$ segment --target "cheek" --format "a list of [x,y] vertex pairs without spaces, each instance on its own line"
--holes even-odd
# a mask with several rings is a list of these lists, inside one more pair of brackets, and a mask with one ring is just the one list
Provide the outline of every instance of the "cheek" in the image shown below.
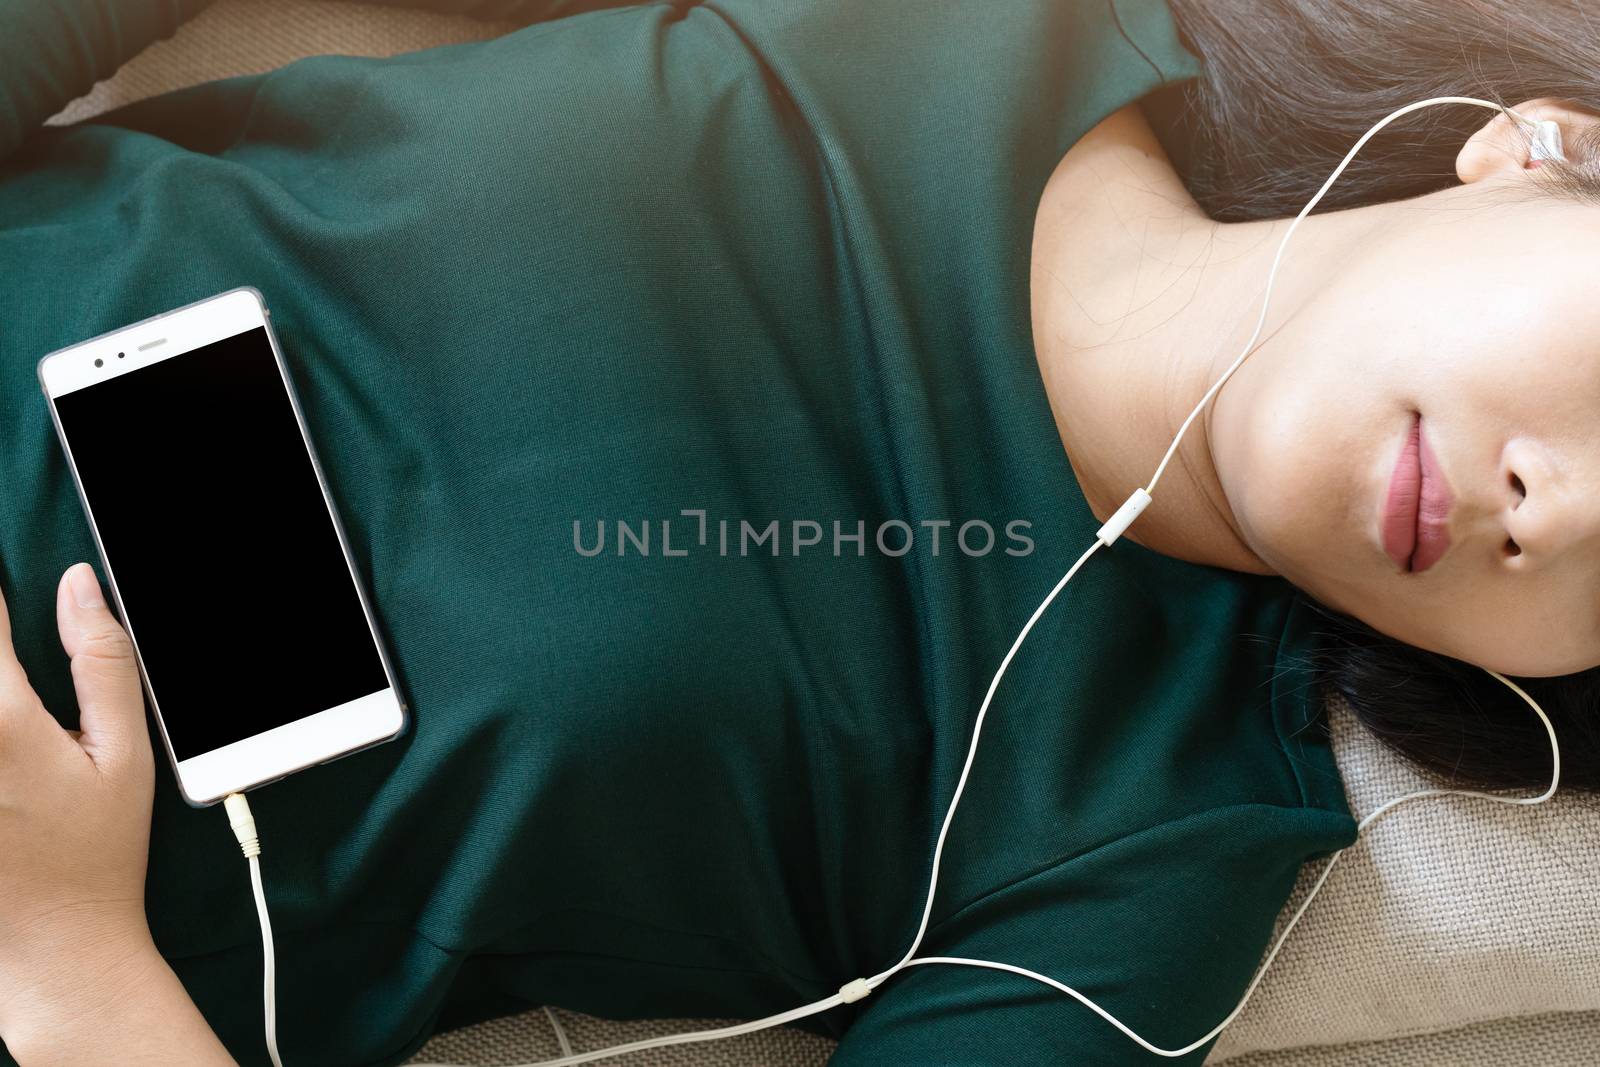
[[1348,396],[1333,392],[1333,382],[1264,375],[1240,384],[1247,386],[1231,396],[1226,386],[1219,396],[1212,426],[1220,480],[1245,542],[1269,567],[1308,590],[1348,584],[1353,572],[1370,575],[1372,550],[1364,530],[1373,517],[1368,488],[1372,481],[1374,421],[1369,409]]

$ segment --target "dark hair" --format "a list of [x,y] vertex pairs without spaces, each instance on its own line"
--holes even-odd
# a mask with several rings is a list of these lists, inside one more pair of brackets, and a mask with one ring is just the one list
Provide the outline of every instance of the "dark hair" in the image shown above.
[[[1480,668],[1453,658],[1419,649],[1380,634],[1359,621],[1307,599],[1325,621],[1310,666],[1319,685],[1343,698],[1361,725],[1440,784],[1485,789],[1510,787],[1537,793],[1548,786],[1552,771],[1549,733],[1523,700]],[[1549,678],[1513,678],[1548,714],[1561,748],[1561,789],[1600,791],[1600,667],[1576,674]]]
[[[1537,97],[1551,97],[1579,110],[1600,115],[1600,52],[1594,45],[1600,18],[1570,0],[1168,0],[1182,43],[1201,60],[1201,76],[1146,98],[1155,126],[1194,198],[1211,217],[1223,221],[1294,217],[1375,121],[1407,104],[1434,96],[1467,95],[1510,106]],[[1552,777],[1548,734],[1530,707],[1475,665],[1399,643],[1346,615],[1313,603],[1325,622],[1314,665],[1317,682],[1345,699],[1361,725],[1436,781],[1458,787],[1543,789]],[[1454,161],[1462,145],[1491,115],[1479,107],[1440,105],[1400,117],[1373,137],[1316,207],[1321,212],[1408,198],[1458,184]],[[1557,678],[1514,678],[1549,714],[1562,746],[1562,787],[1600,792],[1600,668]],[[1600,204],[1600,127],[1587,127],[1563,146],[1570,163],[1546,162],[1526,187],[1539,194]]]
[[[1561,100],[1580,110],[1600,115],[1600,52],[1593,47],[1600,16],[1585,10],[1581,0],[1189,0],[1168,0],[1182,43],[1201,59],[1201,75],[1180,85],[1185,162],[1179,168],[1191,193],[1208,214],[1221,221],[1292,217],[1302,209],[1360,137],[1379,119],[1407,104],[1435,96],[1470,95],[1508,106],[1537,96]],[[1470,105],[1438,105],[1400,117],[1375,135],[1318,204],[1319,212],[1409,198],[1457,184],[1455,159],[1463,143],[1493,115]],[[1600,175],[1584,162],[1595,160],[1600,132],[1591,127],[1564,145],[1572,166],[1542,165],[1529,187],[1600,204]]]

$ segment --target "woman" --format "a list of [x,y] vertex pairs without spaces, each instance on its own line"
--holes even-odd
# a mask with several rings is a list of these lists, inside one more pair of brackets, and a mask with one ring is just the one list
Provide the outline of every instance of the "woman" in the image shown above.
[[[1019,626],[1129,490],[1145,481],[1182,417],[1247,340],[1281,231],[1362,132],[1398,105],[1444,93],[1489,96],[1561,125],[1571,166],[1528,167],[1527,144],[1501,115],[1440,107],[1372,142],[1289,247],[1262,342],[1187,439],[1151,510],[1075,579],[1008,671],[947,848],[924,952],[1005,960],[1060,976],[1165,1048],[1203,1035],[1237,1003],[1301,863],[1354,840],[1336,768],[1315,719],[1314,662],[1387,739],[1423,762],[1485,784],[1547,784],[1542,728],[1472,664],[1532,678],[1562,737],[1566,785],[1595,786],[1589,696],[1600,640],[1587,605],[1600,543],[1588,443],[1596,391],[1588,291],[1595,83],[1578,13],[1353,0],[1340,15],[1155,0],[888,5],[721,3],[495,5],[530,26],[496,41],[373,61],[330,56],[157,98],[72,129],[32,132],[0,170],[0,264],[6,272],[0,384],[22,415],[7,425],[0,546],[13,622],[0,719],[0,933],[0,1035],[21,1062],[260,1062],[255,916],[221,816],[187,809],[152,765],[128,649],[86,566],[70,568],[54,595],[71,681],[47,639],[42,572],[88,554],[88,538],[31,379],[38,353],[235,284],[264,290],[417,719],[406,739],[275,785],[255,799],[278,938],[282,1040],[288,1062],[398,1063],[433,1030],[543,1001],[610,1016],[763,1015],[817,999],[900,958],[915,931],[932,848],[985,686]],[[920,966],[808,1024],[842,1039],[835,1063],[1146,1062],[1150,1057],[1076,1003],[1008,976]],[[71,46],[40,0],[1,49],[12,125],[22,132],[171,23],[81,0]],[[1452,496],[1448,551],[1421,570],[1386,555],[1378,524],[1389,476],[1418,418]],[[249,561],[219,580],[218,620],[249,605]],[[83,735],[76,743],[42,709],[68,715],[75,687]],[[1463,57],[1454,36],[1502,47]]]

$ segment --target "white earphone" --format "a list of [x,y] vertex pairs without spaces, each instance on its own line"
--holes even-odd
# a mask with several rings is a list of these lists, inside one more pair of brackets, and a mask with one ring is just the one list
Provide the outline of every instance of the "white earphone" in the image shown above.
[[[1345,850],[1333,853],[1301,906],[1294,913],[1233,1011],[1210,1031],[1179,1049],[1162,1049],[1151,1044],[1090,999],[1058,980],[1015,965],[967,958],[915,956],[928,928],[946,837],[972,768],[985,718],[1004,673],[1034,625],[1083,564],[1100,548],[1112,544],[1152,501],[1152,492],[1189,426],[1251,352],[1264,325],[1273,283],[1289,238],[1369,139],[1396,118],[1424,107],[1445,103],[1470,104],[1510,114],[1532,138],[1529,158],[1564,160],[1559,125],[1550,119],[1534,123],[1502,105],[1476,98],[1450,96],[1427,99],[1395,110],[1363,135],[1286,231],[1272,265],[1257,326],[1245,349],[1204,395],[1182,424],[1147,486],[1136,489],[1099,531],[1091,544],[1032,613],[998,667],[976,716],[971,743],[935,845],[927,895],[916,935],[902,959],[872,977],[853,979],[827,998],[779,1014],[724,1028],[648,1039],[596,1051],[568,1055],[523,1067],[570,1067],[636,1051],[731,1037],[795,1021],[865,997],[875,988],[908,966],[946,964],[1002,971],[1035,980],[1078,1000],[1147,1051],[1171,1059],[1188,1054],[1218,1035],[1240,1013],[1287,938]],[[1429,789],[1390,800],[1363,818],[1357,826],[1357,840],[1369,825],[1403,803],[1420,798],[1455,795],[1481,798],[1500,803],[1534,805],[1547,801],[1557,790],[1560,777],[1560,752],[1552,722],[1541,707],[1524,690],[1502,674],[1485,669],[1530,706],[1546,727],[1552,748],[1552,778],[1547,790],[1535,797],[1510,797],[1470,790]]]
[[1532,138],[1530,149],[1530,159],[1535,160],[1553,159],[1566,160],[1563,150],[1561,131],[1558,123],[1552,120],[1541,120],[1536,123],[1531,122],[1511,112]]

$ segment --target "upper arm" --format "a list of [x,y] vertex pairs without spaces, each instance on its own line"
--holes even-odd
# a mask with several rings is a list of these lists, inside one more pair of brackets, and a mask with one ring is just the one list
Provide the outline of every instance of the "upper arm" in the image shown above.
[[[1113,841],[988,894],[932,928],[917,955],[978,958],[1026,967],[1072,986],[1159,1049],[1178,1049],[1205,1035],[1233,1010],[1253,976],[1302,861],[1348,843],[1353,825],[1347,815],[1321,809],[1244,805],[1206,811]],[[844,1037],[831,1067],[863,1067],[887,1063],[1049,1065],[1053,1067],[1202,1063],[1212,1041],[1175,1060],[1149,1053],[1077,1000],[1025,977],[969,966],[913,966],[888,980],[862,1003],[863,1011]]]

